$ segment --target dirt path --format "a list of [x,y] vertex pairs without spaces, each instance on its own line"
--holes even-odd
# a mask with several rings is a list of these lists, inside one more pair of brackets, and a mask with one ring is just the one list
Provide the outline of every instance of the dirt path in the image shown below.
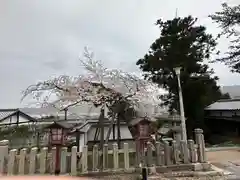
[[231,161],[240,160],[240,151],[234,150],[230,150],[226,151],[219,151],[211,152],[207,152],[207,155],[208,161],[213,162],[226,162]]

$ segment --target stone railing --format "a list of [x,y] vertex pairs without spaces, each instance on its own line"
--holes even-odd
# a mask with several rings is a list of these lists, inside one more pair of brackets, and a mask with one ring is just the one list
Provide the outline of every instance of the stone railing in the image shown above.
[[[95,144],[92,151],[88,151],[88,146],[84,146],[81,153],[77,151],[77,147],[72,147],[70,153],[66,147],[61,147],[60,170],[60,174],[69,174],[75,176],[75,175],[96,173],[111,172],[134,172],[139,169],[139,162],[140,164],[138,153],[135,149],[130,149],[128,143],[124,143],[123,149],[118,149],[117,144],[113,144],[112,150],[109,150],[108,144],[104,144],[103,151],[99,151],[98,145]],[[168,142],[164,142],[163,147],[160,142],[156,142],[154,149],[151,143],[147,143],[146,156],[142,156],[141,160],[143,160],[143,165],[152,169],[156,169],[160,171],[167,168],[170,170],[182,168],[195,168],[196,163],[199,165],[206,164],[206,158],[204,140],[202,130],[199,129],[195,130],[196,140],[196,145],[193,140],[184,141],[180,141],[179,147],[177,142],[173,140],[171,147]],[[8,150],[8,140],[0,141],[0,174],[5,174],[9,175],[18,174],[52,174],[55,172],[56,154],[56,148],[49,149],[45,147],[39,150],[36,147],[29,149],[24,148],[19,150],[15,149]]]

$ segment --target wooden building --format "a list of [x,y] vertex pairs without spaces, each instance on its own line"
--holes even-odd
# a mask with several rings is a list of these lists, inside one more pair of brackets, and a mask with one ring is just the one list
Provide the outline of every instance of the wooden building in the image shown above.
[[227,136],[240,137],[240,99],[226,99],[224,100],[220,100],[212,104],[205,109],[205,123],[212,133],[217,134],[225,135]]

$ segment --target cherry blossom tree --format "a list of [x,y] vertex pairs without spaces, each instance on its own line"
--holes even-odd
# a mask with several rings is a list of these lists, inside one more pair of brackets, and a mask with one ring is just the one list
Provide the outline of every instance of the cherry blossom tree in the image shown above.
[[125,99],[130,101],[132,105],[139,105],[139,103],[146,103],[150,100],[152,104],[159,104],[158,95],[161,95],[157,86],[147,81],[136,75],[129,73],[116,69],[108,69],[104,67],[101,61],[94,60],[94,54],[85,48],[83,55],[83,59],[80,59],[81,64],[86,71],[87,72],[76,77],[64,75],[48,80],[40,82],[30,86],[25,90],[23,91],[23,95],[22,100],[30,96],[37,101],[35,102],[43,106],[53,106],[61,110],[81,103],[92,103],[96,106],[105,105],[106,103],[110,103],[114,100],[121,98]]
[[86,72],[76,77],[64,75],[48,80],[37,83],[28,87],[23,93],[23,100],[29,96],[36,100],[36,102],[42,106],[53,106],[61,110],[63,110],[76,105],[84,103],[92,103],[94,106],[103,108],[107,107],[109,111],[109,116],[112,120],[113,123],[115,119],[122,119],[128,123],[133,118],[137,116],[148,116],[152,115],[152,112],[143,112],[148,108],[140,108],[148,104],[155,105],[157,108],[159,103],[160,104],[158,96],[161,95],[157,86],[149,82],[134,74],[125,72],[118,69],[109,69],[105,67],[102,62],[98,60],[94,60],[94,54],[86,48],[84,48],[83,58],[80,59],[81,65]]

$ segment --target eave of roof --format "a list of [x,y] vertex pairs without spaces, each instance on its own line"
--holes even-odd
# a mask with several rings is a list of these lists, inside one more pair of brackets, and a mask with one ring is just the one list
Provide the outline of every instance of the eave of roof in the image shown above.
[[0,115],[1,113],[0,117],[0,121],[3,121],[8,118],[17,114],[18,113],[23,116],[27,118],[27,119],[31,121],[35,121],[36,119],[23,112],[18,109],[13,109],[5,110],[7,109],[2,109],[2,112],[0,109]]
[[205,108],[205,110],[223,110],[221,111],[228,110],[240,110],[240,99],[227,99],[223,100],[220,100],[212,104]]

